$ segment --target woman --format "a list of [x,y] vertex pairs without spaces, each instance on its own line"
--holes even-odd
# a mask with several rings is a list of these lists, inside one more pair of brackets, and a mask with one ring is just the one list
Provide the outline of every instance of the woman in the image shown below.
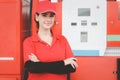
[[29,71],[29,75],[28,80],[67,80],[67,78],[66,73],[75,72],[77,66],[78,66],[76,62],[76,58],[73,57],[73,54],[71,49],[65,37],[61,35],[56,35],[51,29],[54,24],[54,20],[56,12],[55,7],[55,5],[49,1],[43,1],[39,2],[39,5],[35,15],[35,20],[37,24],[38,30],[39,31],[35,34],[25,39],[23,44],[24,52],[24,58],[25,68]]

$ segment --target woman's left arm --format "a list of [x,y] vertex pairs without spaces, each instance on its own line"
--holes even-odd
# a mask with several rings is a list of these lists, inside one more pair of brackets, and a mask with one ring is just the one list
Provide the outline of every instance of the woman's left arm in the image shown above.
[[29,62],[28,60],[25,64],[25,68],[28,69],[29,72],[34,73],[49,73],[62,74],[70,73],[71,72],[75,72],[76,68],[73,68],[70,64],[65,66],[65,65],[64,61],[60,61],[48,62],[39,62],[41,61],[37,62],[34,62],[29,60]]
[[68,60],[70,59],[63,60],[51,62],[43,62],[39,61],[39,60],[35,54],[31,53],[31,54],[27,56],[29,56],[29,60],[25,62],[25,68],[29,70],[27,71],[30,71],[32,73],[49,73],[64,74],[70,72],[75,72],[76,68],[74,68],[71,64],[65,63],[68,61],[69,63],[71,60],[74,64],[75,60],[74,62],[75,59],[72,59],[72,57],[69,62]]

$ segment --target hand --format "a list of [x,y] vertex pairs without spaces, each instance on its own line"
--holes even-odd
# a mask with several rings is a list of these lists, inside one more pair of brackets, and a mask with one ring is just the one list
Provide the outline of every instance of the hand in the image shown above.
[[78,64],[76,63],[77,59],[72,57],[73,58],[68,58],[64,60],[65,66],[70,64],[74,69],[78,67]]
[[32,54],[28,55],[29,59],[34,62],[39,62],[39,60],[35,54],[31,53]]

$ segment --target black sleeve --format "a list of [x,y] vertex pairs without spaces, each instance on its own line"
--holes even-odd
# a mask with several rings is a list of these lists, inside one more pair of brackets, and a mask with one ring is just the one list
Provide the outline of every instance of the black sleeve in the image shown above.
[[27,68],[29,72],[34,73],[51,73],[60,74],[64,74],[72,72],[75,72],[76,69],[73,69],[71,65],[64,66],[64,61],[48,62],[37,62],[27,61],[25,64],[25,68]]

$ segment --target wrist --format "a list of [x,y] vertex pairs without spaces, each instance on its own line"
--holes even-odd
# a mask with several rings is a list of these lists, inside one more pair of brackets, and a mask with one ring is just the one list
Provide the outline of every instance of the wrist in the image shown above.
[[64,62],[64,66],[68,65],[67,64],[65,59],[63,62]]

